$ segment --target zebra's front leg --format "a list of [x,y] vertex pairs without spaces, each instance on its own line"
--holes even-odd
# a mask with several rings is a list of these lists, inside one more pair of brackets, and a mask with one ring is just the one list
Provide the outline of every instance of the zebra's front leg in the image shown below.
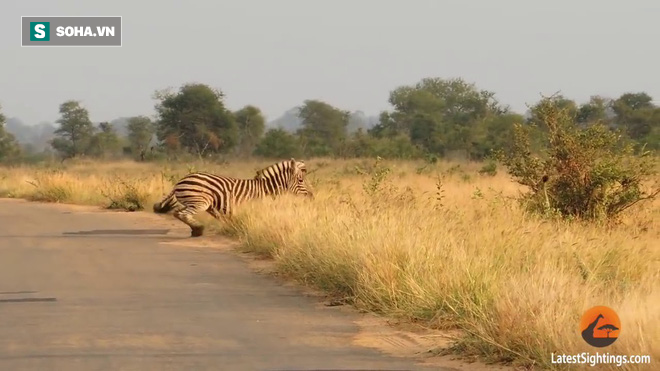
[[216,209],[212,208],[208,208],[210,209],[207,209],[207,212],[216,219],[219,220],[223,217],[221,215]]
[[222,221],[228,225],[231,219],[231,215],[228,215],[227,210],[223,208],[222,211],[217,211],[219,210],[212,208],[210,208],[206,211],[211,215],[217,220]]
[[231,221],[233,213],[234,204],[230,201],[228,202],[222,206],[220,215],[222,219],[226,222],[227,222]]
[[232,220],[232,216],[233,214],[231,210],[231,209],[223,210],[223,211],[221,215],[221,218],[226,224],[230,224]]

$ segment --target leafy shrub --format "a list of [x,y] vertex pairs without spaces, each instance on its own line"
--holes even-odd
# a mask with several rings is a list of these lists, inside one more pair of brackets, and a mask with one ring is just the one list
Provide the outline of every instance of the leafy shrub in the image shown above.
[[635,154],[633,145],[617,132],[599,123],[584,127],[577,126],[574,118],[568,110],[560,106],[555,98],[551,97],[542,100],[535,109],[537,116],[536,122],[542,125],[540,132],[547,136],[546,147],[541,152],[541,156],[534,155],[530,147],[530,135],[533,125],[515,124],[512,148],[506,152],[498,152],[497,157],[507,166],[509,174],[519,183],[530,188],[531,192],[523,197],[523,201],[533,211],[556,214],[565,217],[584,219],[614,219],[623,211],[639,201],[655,197],[660,191],[656,189],[649,192],[643,191],[643,182],[654,173],[653,158],[649,152]]
[[479,174],[483,175],[494,176],[497,174],[497,165],[494,161],[490,161],[487,163],[479,170]]

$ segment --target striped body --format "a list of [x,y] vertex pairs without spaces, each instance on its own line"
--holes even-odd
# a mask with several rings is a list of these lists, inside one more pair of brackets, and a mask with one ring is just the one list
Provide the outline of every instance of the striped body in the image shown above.
[[235,207],[248,200],[268,196],[276,196],[286,192],[313,197],[313,194],[307,185],[304,178],[306,171],[305,163],[292,159],[288,161],[280,162],[258,171],[255,177],[251,179],[242,179],[203,172],[198,172],[189,174],[177,182],[170,193],[159,203],[154,204],[153,210],[157,213],[166,213],[174,209],[174,216],[188,225],[192,229],[191,236],[196,237],[203,235],[203,226],[192,217],[196,214],[204,210],[219,220],[223,216],[231,216]]

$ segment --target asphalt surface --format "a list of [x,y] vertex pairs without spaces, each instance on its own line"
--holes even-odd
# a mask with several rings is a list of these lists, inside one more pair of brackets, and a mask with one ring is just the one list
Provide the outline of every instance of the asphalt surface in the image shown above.
[[358,331],[354,315],[331,309],[324,310],[317,299],[304,296],[264,275],[257,274],[248,268],[244,260],[229,251],[178,244],[190,241],[188,228],[183,225],[169,229],[165,223],[153,223],[135,214],[77,210],[72,207],[0,199],[0,370],[64,370],[68,371],[117,370],[408,370],[440,369],[438,367],[424,368],[411,359],[389,356],[374,349],[355,345],[352,340]]

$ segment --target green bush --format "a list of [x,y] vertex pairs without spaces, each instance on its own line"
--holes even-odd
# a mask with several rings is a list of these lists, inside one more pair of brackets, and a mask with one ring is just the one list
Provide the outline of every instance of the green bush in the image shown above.
[[493,161],[489,161],[488,163],[484,164],[480,170],[477,172],[482,175],[495,176],[497,173],[497,164]]
[[625,140],[621,134],[599,123],[580,128],[576,123],[573,115],[554,98],[550,97],[542,100],[535,108],[537,115],[537,123],[543,126],[541,131],[548,137],[539,157],[533,154],[530,145],[530,134],[534,128],[530,125],[515,124],[512,147],[507,151],[498,152],[497,157],[508,169],[509,174],[519,183],[528,187],[531,191],[523,197],[524,204],[534,211],[578,219],[614,219],[623,211],[637,202],[655,197],[660,189],[645,192],[642,187],[645,180],[655,173],[653,157],[650,152],[635,153],[633,144]]
[[258,156],[270,158],[278,158],[297,157],[301,155],[302,149],[298,137],[281,128],[275,128],[267,131],[264,136],[255,148],[254,154]]
[[402,134],[384,137],[376,137],[359,130],[349,138],[344,144],[341,153],[341,157],[352,158],[373,158],[380,157],[386,159],[417,159],[425,156],[427,154],[420,147],[412,143],[410,139],[407,135]]

